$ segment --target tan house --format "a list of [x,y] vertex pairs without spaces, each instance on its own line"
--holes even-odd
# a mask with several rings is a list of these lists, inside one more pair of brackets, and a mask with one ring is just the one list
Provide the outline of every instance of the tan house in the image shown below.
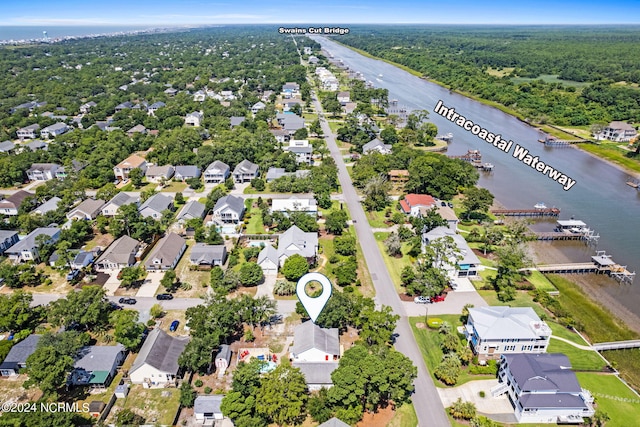
[[186,241],[180,236],[174,233],[170,233],[158,241],[145,263],[145,269],[148,271],[164,271],[175,268],[186,249]]
[[123,180],[128,179],[130,171],[134,169],[141,169],[144,175],[147,169],[147,164],[146,160],[142,157],[136,154],[132,154],[117,165],[113,168],[115,177],[119,180]]
[[126,235],[124,235],[112,243],[98,259],[96,260],[95,265],[96,270],[102,272],[110,270],[122,269],[122,268],[134,265],[136,262],[136,255],[140,248],[140,242]]

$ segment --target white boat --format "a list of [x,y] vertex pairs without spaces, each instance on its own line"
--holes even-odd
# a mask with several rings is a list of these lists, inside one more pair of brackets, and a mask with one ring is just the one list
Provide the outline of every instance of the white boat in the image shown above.
[[533,206],[535,207],[533,208],[538,209],[547,209],[547,207],[543,202],[539,202]]

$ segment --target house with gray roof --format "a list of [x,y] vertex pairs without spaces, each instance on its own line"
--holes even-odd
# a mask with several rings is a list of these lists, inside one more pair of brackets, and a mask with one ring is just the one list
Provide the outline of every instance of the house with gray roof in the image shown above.
[[502,354],[498,376],[499,384],[491,390],[493,396],[497,396],[506,392],[514,408],[515,417],[519,423],[582,424],[585,418],[593,416],[595,412],[593,405],[594,399],[589,391],[581,387],[575,374],[571,369],[570,361],[566,355],[558,353],[544,354]]
[[296,158],[296,162],[299,164],[306,164],[310,165],[313,163],[312,156],[313,152],[313,148],[308,140],[299,140],[291,139],[288,146],[283,147],[283,150],[294,154]]
[[323,387],[332,387],[331,374],[338,366],[338,362],[342,354],[339,339],[339,332],[337,328],[322,328],[315,324],[311,321],[307,321],[296,327],[294,331],[294,339],[293,344],[290,349],[290,357],[292,361],[292,366],[299,368],[305,376],[306,382],[310,390],[317,390]]
[[267,244],[260,252],[258,256],[257,263],[262,269],[265,275],[270,274],[276,274],[278,270],[279,263],[278,256],[278,251],[271,244]]
[[221,266],[225,263],[227,256],[227,251],[225,245],[211,245],[203,243],[196,243],[192,248],[189,259],[191,264],[197,266],[201,269],[207,269],[216,266]]
[[175,233],[170,233],[159,240],[153,248],[144,265],[147,271],[166,271],[175,268],[186,249],[186,243],[185,239]]
[[88,114],[93,107],[97,106],[97,104],[93,101],[91,101],[84,104],[79,107],[79,110],[81,114]]
[[115,107],[115,111],[116,113],[122,111],[126,109],[129,109],[133,107],[133,103],[129,101],[127,101],[125,102],[120,104]]
[[264,102],[260,101],[258,101],[251,107],[251,111],[254,115],[263,110],[266,108],[266,104]]
[[185,204],[176,217],[176,221],[181,225],[190,220],[196,218],[200,219],[204,218],[206,209],[205,205],[197,201],[191,200]]
[[296,130],[300,129],[305,127],[305,122],[303,118],[293,113],[279,113],[276,115],[276,119],[280,126],[285,131],[290,135],[294,134]]
[[192,165],[182,165],[178,166],[175,166],[174,178],[172,179],[183,181],[187,179],[194,178],[199,178],[201,175],[201,170],[198,166]]
[[70,129],[68,125],[64,123],[60,122],[44,128],[40,132],[40,136],[45,139],[49,139],[65,133]]
[[478,268],[480,261],[463,237],[447,227],[439,226],[428,232],[422,234],[422,245],[423,249],[432,242],[441,239],[451,238],[457,248],[459,258],[452,255],[448,261],[443,261],[441,265],[437,266],[446,270],[449,277],[453,280],[457,277],[473,277],[478,275]]
[[144,125],[140,124],[138,124],[126,131],[127,135],[131,138],[137,133],[141,134],[145,134],[149,131],[147,129]]
[[333,385],[331,377],[332,372],[339,367],[339,362],[329,361],[331,362],[306,362],[304,363],[292,362],[292,366],[299,369],[305,377],[305,381],[309,390],[312,391],[316,391],[322,388],[330,389]]
[[35,123],[25,127],[21,128],[16,131],[17,137],[22,141],[23,141],[27,139],[35,139],[37,136],[37,132],[40,128],[39,124]]
[[205,395],[197,396],[194,402],[194,416],[197,422],[199,422],[205,425],[216,425],[215,420],[222,420],[224,417],[220,408],[224,395],[215,394],[217,395]]
[[390,154],[393,147],[389,144],[386,144],[382,141],[377,138],[375,138],[362,146],[362,150],[363,154],[367,154],[371,152],[377,151],[381,154]]
[[236,224],[240,222],[244,216],[245,208],[244,200],[243,198],[231,195],[227,195],[220,198],[216,203],[213,209],[213,215],[212,220],[218,224]]
[[76,269],[78,270],[90,265],[94,258],[94,252],[90,251],[80,251],[74,258],[70,265],[72,269]]
[[501,354],[520,353],[546,353],[552,332],[549,326],[543,321],[539,317],[531,307],[488,306],[484,307],[470,308],[467,322],[464,331],[466,337],[479,360],[498,359]]
[[334,417],[319,425],[318,427],[350,427],[350,426],[339,419],[335,417]]
[[196,112],[188,113],[185,118],[185,125],[187,126],[196,127],[200,127],[202,123],[204,116],[202,111],[200,111]]
[[11,230],[0,230],[0,255],[4,254],[4,252],[12,246],[18,243],[19,239],[18,232]]
[[234,116],[230,117],[230,126],[232,129],[242,124],[246,119],[245,117],[241,116]]
[[312,172],[308,169],[304,169],[298,170],[294,172],[286,172],[284,168],[270,167],[267,172],[266,177],[265,175],[266,182],[271,182],[276,179],[280,178],[284,176],[293,176],[297,178],[303,178],[308,176]]
[[5,376],[11,376],[18,375],[20,370],[26,368],[26,361],[29,356],[35,352],[38,343],[41,337],[41,335],[32,334],[16,344],[12,347],[2,363],[0,365],[0,375]]
[[125,205],[134,203],[138,206],[140,203],[140,193],[129,192],[121,192],[117,194],[108,202],[101,208],[102,215],[107,216],[115,216],[117,212],[120,207]]
[[95,219],[100,212],[103,206],[105,206],[105,200],[86,199],[66,214],[67,219],[74,220],[91,220]]
[[121,365],[125,358],[126,352],[124,345],[118,343],[117,345],[101,346],[86,346],[80,349],[76,358],[73,369],[69,376],[68,383],[72,385],[81,386],[90,386],[93,388],[102,388],[108,386],[116,373],[117,367]]
[[102,272],[119,269],[134,265],[136,262],[136,255],[140,249],[142,243],[126,235],[124,235],[113,242],[98,258],[95,263],[95,267],[97,271]]
[[163,211],[168,210],[166,209],[173,210],[173,199],[170,195],[159,193],[150,197],[144,202],[140,206],[138,210],[143,217],[151,217],[155,219],[160,219],[163,215]]
[[297,254],[307,259],[310,264],[314,263],[316,258],[318,246],[318,236],[316,232],[304,232],[298,226],[293,225],[279,237],[278,246],[278,257],[280,268],[290,256]]
[[58,204],[61,200],[63,200],[58,197],[54,196],[52,198],[35,208],[31,213],[43,215],[49,212],[50,212],[54,211],[58,209]]
[[148,107],[147,112],[149,116],[154,116],[155,118],[155,114],[157,110],[166,106],[166,104],[165,103],[160,101],[161,102],[156,102],[152,104]]
[[18,211],[20,207],[26,198],[33,196],[36,194],[28,192],[24,190],[18,190],[13,194],[0,201],[0,214],[5,215],[13,216],[18,215]]
[[44,241],[48,243],[53,243],[58,241],[60,236],[60,229],[52,227],[41,227],[34,230],[23,239],[5,251],[5,254],[8,255],[9,259],[15,263],[40,260],[40,255],[38,250],[39,242],[38,236],[43,235],[49,237]]
[[151,386],[163,386],[168,383],[175,381],[179,374],[179,369],[178,360],[189,341],[189,337],[177,337],[171,336],[159,328],[155,328],[149,334],[141,348],[129,372],[130,379],[133,384],[141,384],[145,383]]
[[7,140],[0,143],[0,153],[8,153],[12,152],[15,148],[15,144],[12,142],[8,140]]
[[44,142],[40,140],[35,140],[30,142],[25,145],[28,148],[32,151],[43,150],[47,150],[48,148],[47,144]]
[[226,164],[218,160],[216,160],[208,166],[203,175],[205,183],[212,183],[219,184],[224,182],[230,175],[230,167]]
[[145,173],[145,176],[148,182],[159,183],[163,179],[168,180],[174,176],[175,170],[172,165],[166,165],[162,166],[148,166],[148,167]]
[[30,181],[48,181],[54,179],[56,172],[60,166],[60,165],[53,163],[34,163],[26,172],[27,176]]
[[258,177],[259,173],[259,169],[258,165],[253,163],[248,160],[244,159],[235,168],[233,172],[234,181],[237,183],[242,183],[249,182],[253,179]]

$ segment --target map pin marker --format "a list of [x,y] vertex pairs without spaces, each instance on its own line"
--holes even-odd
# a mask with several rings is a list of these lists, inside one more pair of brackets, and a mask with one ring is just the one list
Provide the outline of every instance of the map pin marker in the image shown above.
[[[325,275],[315,272],[305,274],[305,275],[300,278],[297,284],[296,292],[299,300],[304,307],[314,323],[322,311],[330,297],[332,292],[332,286],[330,280]],[[322,286],[322,293],[317,297],[309,297],[305,291],[305,288],[308,283],[314,281],[319,282]]]

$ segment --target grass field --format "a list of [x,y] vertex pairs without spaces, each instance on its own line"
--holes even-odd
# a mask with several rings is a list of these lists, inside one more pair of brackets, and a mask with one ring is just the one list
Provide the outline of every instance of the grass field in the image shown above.
[[575,87],[579,89],[585,87],[590,84],[586,82],[580,82],[568,80],[559,79],[557,75],[541,75],[535,78],[515,77],[510,80],[515,84],[534,81],[538,80],[542,80],[547,83],[560,83],[566,86]]
[[141,415],[145,418],[147,424],[168,425],[172,425],[179,407],[179,401],[180,391],[177,389],[145,389],[140,385],[132,385],[124,404],[124,409],[129,409]]
[[602,353],[604,357],[618,369],[622,378],[636,390],[640,390],[640,349],[626,349],[624,350],[606,351]]
[[640,173],[640,161],[635,159],[629,158],[624,155],[629,152],[618,147],[619,143],[604,143],[600,144],[576,144],[577,147],[581,149],[625,168],[630,171]]
[[394,417],[390,421],[388,425],[390,427],[416,427],[418,424],[418,420],[415,411],[414,406],[410,403],[406,403],[396,409]]
[[376,211],[367,211],[366,214],[369,223],[372,228],[388,228],[388,226],[385,222],[385,213]]
[[[403,292],[401,284],[401,272],[402,272],[403,267],[413,265],[410,259],[406,254],[400,258],[392,258],[388,255],[383,241],[389,236],[389,233],[377,232],[374,235],[388,270],[394,283],[395,288],[399,292]],[[409,248],[407,243],[404,243],[402,249],[403,253],[407,252]]]
[[[626,427],[635,424],[636,421],[640,419],[640,398],[625,386],[616,376],[609,374],[583,373],[577,373],[578,380],[582,388],[589,389],[596,399],[597,408],[607,413],[611,420],[606,422],[606,427]],[[625,402],[621,399],[629,399]]]
[[601,371],[607,364],[597,352],[588,350],[582,350],[562,341],[558,340],[552,338],[547,349],[547,353],[563,353],[568,357],[574,370],[589,371]]
[[491,306],[500,306],[523,307],[532,307],[538,315],[546,314],[544,309],[538,304],[534,302],[528,292],[529,291],[517,291],[515,299],[513,301],[505,302],[498,301],[496,292],[492,290],[480,290],[479,293],[484,300]]
[[188,186],[186,183],[182,182],[178,182],[170,181],[167,186],[160,191],[165,192],[182,192],[186,190]]
[[533,285],[536,289],[543,290],[549,292],[558,291],[555,287],[543,274],[538,271],[532,271],[530,275],[526,277],[526,280]]

